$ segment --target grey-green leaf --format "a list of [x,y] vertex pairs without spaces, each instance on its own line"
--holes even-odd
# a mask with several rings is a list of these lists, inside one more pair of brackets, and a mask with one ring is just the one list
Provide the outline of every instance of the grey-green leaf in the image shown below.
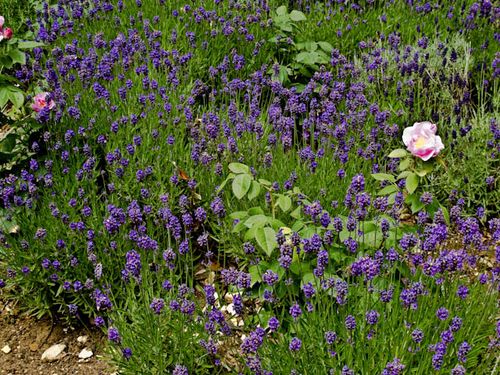
[[247,193],[249,191],[252,180],[252,179],[249,175],[245,174],[238,174],[234,179],[232,183],[232,188],[233,192],[237,199],[242,199]]
[[290,197],[283,195],[279,195],[277,202],[277,204],[281,209],[284,212],[286,212],[291,208],[292,202],[290,198]]
[[19,63],[23,65],[26,63],[26,58],[25,53],[17,49],[12,49],[14,50],[9,51],[8,56],[11,58],[13,63]]
[[304,13],[300,11],[294,10],[293,9],[290,13],[290,18],[295,22],[305,21],[307,19]]
[[387,156],[390,158],[402,158],[408,155],[408,153],[406,150],[402,149],[395,149]]
[[230,171],[236,174],[249,174],[250,172],[249,168],[247,165],[240,163],[230,163],[229,166],[228,165]]
[[376,180],[379,181],[389,181],[393,183],[395,182],[395,179],[393,175],[382,173],[375,173],[370,175]]
[[255,238],[258,244],[264,251],[270,257],[273,251],[277,247],[276,236],[275,232],[272,228],[266,227],[261,227],[256,230],[255,234]]
[[280,15],[281,16],[286,14],[287,12],[287,7],[284,5],[281,6],[276,9],[276,14]]
[[44,43],[33,41],[20,41],[18,44],[18,48],[21,49],[30,49],[32,48],[44,46]]
[[419,177],[414,173],[410,173],[406,178],[406,188],[409,194],[412,194],[417,188],[419,184]]
[[256,181],[252,181],[250,189],[248,193],[248,199],[252,200],[258,196],[260,192],[261,188],[260,184]]

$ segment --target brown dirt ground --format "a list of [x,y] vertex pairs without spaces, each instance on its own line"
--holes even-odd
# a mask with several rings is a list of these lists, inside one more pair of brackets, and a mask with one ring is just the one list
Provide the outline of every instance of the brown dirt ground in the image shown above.
[[[39,320],[18,313],[16,308],[8,304],[0,299],[0,349],[7,345],[11,347],[11,352],[7,354],[0,351],[0,375],[16,375],[20,374],[37,375],[109,375],[117,371],[103,360],[105,340],[101,332],[91,328],[77,327],[79,328],[66,327],[59,323],[52,324],[51,319],[43,319]],[[62,359],[49,363],[41,361],[42,353],[51,346],[60,343],[67,344]],[[79,360],[78,355],[83,348],[89,348],[95,354],[87,360]],[[80,336],[87,336],[88,340],[84,345],[76,340]]]

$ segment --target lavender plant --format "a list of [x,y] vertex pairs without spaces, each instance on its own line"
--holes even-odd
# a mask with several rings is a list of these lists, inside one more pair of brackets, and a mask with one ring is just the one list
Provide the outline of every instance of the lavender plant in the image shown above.
[[[29,147],[34,154],[25,169],[0,179],[2,214],[0,258],[0,294],[19,301],[33,315],[56,314],[100,326],[108,338],[110,356],[123,373],[179,374],[228,373],[383,373],[495,373],[498,365],[498,309],[500,220],[498,216],[498,65],[496,24],[499,10],[490,1],[424,3],[420,2],[274,1],[71,1],[61,0],[54,4],[44,3],[28,25],[39,43],[15,75],[22,84],[33,85],[32,114],[43,132]],[[440,143],[427,154],[425,138],[402,142],[403,129],[419,121],[431,121],[439,130]],[[289,86],[280,63],[297,61],[297,53],[312,53],[320,48],[327,55],[293,74],[302,87]],[[297,50],[275,48],[276,29],[286,34],[299,30]],[[435,156],[445,147],[432,173],[426,168],[431,162],[416,160]],[[457,171],[477,170],[463,185]]]

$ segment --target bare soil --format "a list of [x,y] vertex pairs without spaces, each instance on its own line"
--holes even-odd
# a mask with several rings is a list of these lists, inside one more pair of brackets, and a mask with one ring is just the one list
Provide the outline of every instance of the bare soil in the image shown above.
[[[54,323],[49,319],[38,320],[18,313],[16,309],[0,299],[0,375],[16,375],[20,374],[37,375],[109,375],[117,372],[103,360],[105,340],[101,332],[96,329],[80,327],[75,328],[64,326],[60,323]],[[66,348],[61,358],[53,362],[42,362],[41,357],[43,352],[54,344],[66,343]],[[78,354],[85,348],[92,350],[93,356],[86,360],[79,359]],[[80,336],[87,336],[87,341],[83,344],[76,339]],[[8,354],[1,351],[7,345],[12,349]]]

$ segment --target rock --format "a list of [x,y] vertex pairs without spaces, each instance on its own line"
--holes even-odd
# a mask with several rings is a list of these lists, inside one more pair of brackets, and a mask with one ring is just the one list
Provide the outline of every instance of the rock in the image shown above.
[[93,352],[89,349],[88,348],[84,348],[79,354],[78,357],[81,359],[87,359],[93,356]]
[[29,346],[29,349],[32,351],[37,351],[39,348],[39,344],[35,342],[33,344],[32,342]]
[[65,350],[66,346],[65,344],[56,344],[45,350],[41,357],[42,362],[43,361],[50,362],[56,361],[61,358],[64,350]]
[[5,345],[1,350],[3,353],[8,354],[10,353],[12,349],[11,348],[9,345]]
[[77,342],[83,344],[85,344],[88,340],[88,336],[84,335],[86,336],[80,336],[77,338]]

